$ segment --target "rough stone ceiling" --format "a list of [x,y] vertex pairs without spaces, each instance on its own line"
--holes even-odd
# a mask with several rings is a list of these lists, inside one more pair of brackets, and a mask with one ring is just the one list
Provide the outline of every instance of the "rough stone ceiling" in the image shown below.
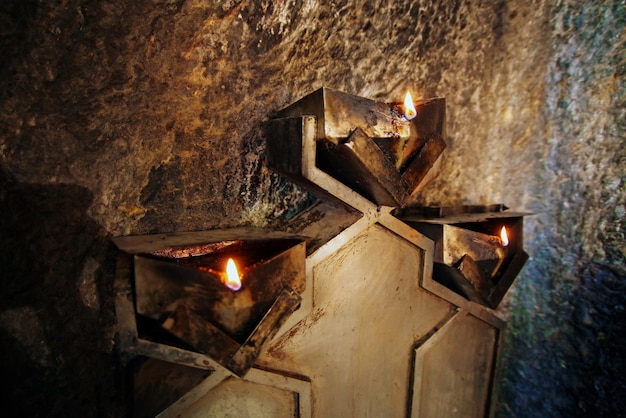
[[[513,205],[524,204],[521,179],[505,175],[506,169],[522,172],[528,158],[505,158],[514,151],[533,155],[526,145],[533,140],[532,133],[512,134],[510,123],[527,130],[519,120],[521,114],[536,115],[537,102],[527,97],[540,88],[545,50],[531,49],[524,65],[512,67],[510,61],[521,43],[542,41],[545,11],[541,8],[507,9],[504,4],[363,2],[322,6],[313,2],[135,2],[131,4],[91,3],[74,1],[40,9],[23,59],[3,107],[8,134],[2,150],[11,171],[20,181],[77,184],[90,190],[95,197],[88,212],[111,233],[143,232],[158,229],[196,229],[226,223],[256,222],[270,214],[270,179],[259,158],[263,147],[259,126],[273,112],[322,85],[379,100],[398,100],[408,88],[418,97],[443,96],[448,100],[450,146],[440,179],[424,199],[444,203],[503,201]],[[508,27],[529,18],[541,23],[510,34]],[[507,178],[507,192],[501,186]],[[445,184],[446,193],[437,192]]]

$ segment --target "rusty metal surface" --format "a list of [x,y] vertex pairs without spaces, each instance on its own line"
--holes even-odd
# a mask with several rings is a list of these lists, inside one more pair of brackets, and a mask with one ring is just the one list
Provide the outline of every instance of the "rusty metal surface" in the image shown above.
[[214,372],[210,370],[205,370],[151,358],[138,357],[128,366],[132,371],[133,403],[133,418],[153,418],[160,412],[176,401],[187,392],[199,384]]
[[409,123],[410,131],[408,137],[397,138],[392,141],[385,139],[374,138],[374,140],[388,157],[393,161],[396,168],[402,174],[404,179],[411,188],[411,193],[418,185],[420,180],[424,178],[427,173],[441,154],[446,145],[445,140],[446,135],[445,124],[445,98],[432,98],[418,101],[414,104],[418,115]]
[[[316,165],[317,161],[317,138],[315,134],[318,124],[314,115],[290,118],[269,120],[265,125],[267,140],[266,154],[268,167],[288,178],[295,183],[307,188],[318,196],[331,202],[338,207],[358,208],[354,198],[349,204],[343,199],[336,195],[332,182],[321,181]],[[360,214],[356,213],[357,219]]]
[[487,298],[487,295],[483,295],[464,274],[459,268],[447,265],[436,261],[433,266],[433,279],[447,288],[460,295],[466,299],[484,306],[489,306]]
[[228,368],[240,376],[243,376],[252,366],[267,342],[277,333],[281,326],[287,319],[291,313],[297,309],[301,301],[301,297],[290,288],[285,287],[279,295],[264,317],[244,343],[234,354],[226,364]]
[[198,314],[185,305],[179,305],[175,311],[169,315],[163,325],[164,328],[182,340],[189,344],[198,352],[208,355],[219,363],[224,366],[241,345],[231,337],[221,330],[204,317]]
[[[117,311],[123,348],[128,351],[181,364],[196,366],[200,360],[203,368],[211,368],[208,362],[202,360],[201,354],[209,355],[211,359],[242,376],[251,367],[265,342],[274,335],[302,300],[298,294],[306,289],[305,269],[306,243],[292,238],[282,240],[252,239],[196,243],[186,246],[179,246],[179,237],[173,240],[178,246],[169,247],[154,237],[135,237],[122,243],[136,251],[151,249],[152,253],[137,255],[123,254],[119,256],[115,288],[117,296]],[[227,257],[236,257],[240,265],[242,290],[234,292],[221,283],[219,267]],[[212,236],[223,237],[218,231]]]
[[214,364],[211,359],[201,354],[177,347],[160,344],[141,338],[138,331],[132,282],[132,256],[122,253],[118,255],[114,288],[116,295],[115,306],[120,338],[120,348],[125,352],[173,362],[179,364],[207,370],[214,370]]
[[212,243],[227,243],[231,241],[242,240],[271,240],[290,239],[306,241],[307,237],[292,233],[255,227],[239,227],[202,231],[191,231],[164,233],[159,234],[128,236],[122,236],[111,238],[115,245],[122,251],[129,254],[144,254],[156,252],[170,248],[194,247]]
[[300,296],[292,290],[286,287],[281,292],[267,312],[242,345],[236,341],[205,318],[182,304],[168,317],[163,326],[182,340],[189,343],[198,352],[208,355],[219,363],[239,376],[243,376],[252,367],[264,345],[275,334],[286,319],[298,306],[301,300]]
[[[433,279],[467,299],[487,307],[496,308],[513,282],[528,258],[523,249],[523,214],[516,212],[506,212],[504,205],[476,205],[430,211],[430,215],[443,212],[449,216],[424,220],[421,216],[405,215],[412,210],[405,210],[403,219],[414,228],[434,241],[434,249],[433,258],[434,262]],[[509,238],[509,246],[501,246],[499,235],[502,226],[506,227]],[[502,212],[484,212],[496,208]],[[413,209],[414,213],[420,209]]]
[[374,142],[366,135],[362,129],[357,128],[346,141],[337,144],[324,140],[317,141],[317,166],[365,197],[379,205],[396,206],[403,202],[407,195],[406,187],[400,175],[391,162]]
[[[435,98],[416,102],[417,116],[410,121],[405,120],[401,113],[399,105],[382,103],[326,89],[320,89],[281,111],[277,113],[275,121],[268,124],[268,165],[282,173],[301,181],[306,168],[305,117],[316,119],[314,145],[317,149],[315,163],[320,168],[376,204],[397,207],[409,204],[406,198],[415,194],[445,148],[445,99]],[[317,189],[318,184],[313,180],[313,190]]]
[[457,314],[429,338],[417,344],[414,350],[413,369],[412,374],[414,385],[407,415],[411,417],[446,418],[457,416],[468,418],[483,418],[488,415],[500,334],[500,329],[466,312],[462,311]]
[[[186,418],[229,417],[262,418],[299,418],[300,414],[297,393],[273,386],[252,382],[246,379],[239,379],[232,377],[226,379],[206,394],[183,413]],[[163,417],[178,416],[168,414]]]
[[338,204],[328,200],[320,200],[311,207],[290,220],[288,224],[283,227],[286,232],[290,232],[302,235],[308,237],[306,241],[306,250],[307,256],[318,250],[322,245],[330,240],[362,217],[361,213],[346,205]]
[[[408,160],[406,169],[402,174],[402,180],[407,186],[407,191],[410,197],[414,196],[429,172],[432,169],[439,157],[443,152],[446,146],[445,141],[439,134],[428,139],[413,158]],[[412,204],[406,199],[402,201],[402,206],[406,206]]]
[[[353,195],[344,191],[338,181],[321,176],[310,153],[311,148],[315,150],[316,138],[309,133],[301,139],[303,143],[302,173],[296,173],[365,213],[363,218],[308,257],[312,269],[308,275],[312,283],[307,289],[307,315],[297,315],[298,319],[287,332],[273,342],[266,354],[262,354],[257,362],[260,366],[281,370],[287,375],[303,374],[311,378],[314,392],[315,416],[327,416],[339,413],[348,416],[363,414],[393,416],[407,416],[404,399],[388,403],[386,396],[395,397],[398,386],[408,391],[409,385],[383,383],[401,376],[402,383],[407,381],[402,354],[395,355],[397,349],[401,349],[407,328],[428,324],[436,325],[432,303],[450,301],[499,330],[504,324],[493,312],[485,308],[486,304],[473,303],[447,288],[432,280],[433,245],[423,235],[394,218],[401,227],[385,218],[386,208],[374,208],[372,204],[357,202]],[[424,265],[409,267],[410,262],[400,262],[395,258],[407,256],[406,248],[396,247],[379,236],[377,227],[368,226],[368,222],[380,222],[382,231],[395,231],[391,236],[419,238],[420,247],[428,250],[418,250],[413,260],[425,257]],[[403,324],[393,328],[394,338],[368,338],[374,333],[382,331],[375,325],[381,322],[379,316],[386,316],[403,306],[405,296],[410,311],[387,323]],[[470,356],[464,358],[467,371],[485,364],[493,368],[493,357],[474,365]],[[398,265],[413,271],[406,279],[398,279]],[[400,291],[401,296],[391,302],[385,298],[394,292]],[[308,132],[304,127],[307,123],[314,126],[314,121],[303,118],[303,132]],[[410,283],[416,286],[416,295],[404,286]],[[489,376],[477,380],[480,384],[489,385]],[[412,333],[411,340],[426,330]],[[395,365],[397,360],[403,363],[403,367]],[[385,345],[391,340],[395,345]],[[366,398],[355,393],[367,394]],[[368,256],[359,255],[371,251]],[[378,368],[368,367],[376,363]],[[377,315],[374,321],[370,315]],[[361,382],[375,382],[370,385]]]
[[274,115],[275,118],[286,118],[299,117],[305,115],[313,115],[318,119],[317,138],[330,140],[337,144],[343,139],[347,138],[357,128],[363,129],[366,135],[372,138],[388,138],[397,137],[408,138],[410,134],[409,122],[405,120],[397,105],[382,103],[369,99],[326,88],[322,88],[306,96]]
[[251,368],[243,379],[235,379],[228,375],[214,373],[160,414],[157,418],[167,418],[221,416],[231,415],[245,417],[269,417],[274,418],[283,417],[311,418],[311,384],[309,380],[301,376],[288,376],[284,374],[256,368]]
[[212,253],[220,253],[242,245],[240,240],[232,240],[230,241],[222,241],[204,244],[193,245],[189,245],[182,247],[170,247],[150,252],[150,254],[157,257],[161,257],[173,259],[181,259],[201,256]]
[[218,363],[206,355],[187,349],[183,349],[176,347],[139,338],[135,345],[125,348],[128,352],[144,356],[162,360],[201,369],[210,370],[215,370],[220,367]]
[[515,252],[513,257],[504,270],[491,293],[489,297],[489,306],[493,308],[497,307],[500,302],[529,258],[529,255],[523,250],[519,250]]
[[485,271],[477,262],[477,261],[468,254],[465,254],[458,263],[458,269],[461,273],[480,294],[490,294],[493,290],[494,285],[490,278],[485,275]]
[[490,260],[497,260],[489,270],[485,272],[489,278],[493,277],[506,256],[507,247],[502,245],[499,237],[494,235],[480,232],[452,225],[443,225],[443,263],[450,265],[456,265],[465,255],[469,255],[472,259],[478,262]]
[[114,284],[116,317],[118,322],[120,343],[122,349],[129,349],[135,345],[137,341],[137,332],[133,293],[130,277],[132,276],[132,257],[126,254],[120,253],[117,258],[116,271],[116,276]]
[[[270,340],[277,328],[270,323],[281,323],[297,303],[293,300],[274,311],[270,309],[266,318],[273,318],[266,324],[262,322],[242,345],[226,367],[242,376],[256,355],[257,366],[270,370],[279,370],[283,376],[306,376],[310,378],[314,396],[309,400],[316,416],[344,415],[349,416],[361,415],[412,416],[406,408],[422,381],[415,373],[412,378],[411,347],[415,347],[415,341],[432,337],[430,330],[454,312],[471,312],[477,322],[483,321],[494,329],[494,340],[498,340],[499,330],[503,325],[493,312],[465,299],[448,289],[442,291],[428,282],[432,272],[433,246],[423,235],[390,215],[391,207],[378,207],[370,201],[365,200],[342,182],[320,170],[316,160],[316,149],[324,136],[314,134],[320,127],[315,117],[301,115],[295,120],[276,120],[268,125],[287,131],[277,133],[278,142],[268,138],[268,160],[284,171],[358,210],[363,214],[355,223],[307,256],[307,285],[304,290],[302,315],[295,314],[285,322],[285,330],[265,348],[257,347]],[[408,147],[378,147],[399,173],[411,169],[411,157],[419,155],[419,151],[438,153],[442,139],[434,135],[421,138]],[[456,362],[464,380],[469,379],[481,388],[488,387],[483,393],[489,393],[490,373],[483,373],[484,369],[493,369],[494,355],[473,363],[475,355],[483,356],[485,351],[474,351]],[[478,397],[473,404],[461,404],[462,411],[488,407],[488,399]],[[337,139],[336,144],[372,140],[366,133],[358,132],[351,142],[347,136]],[[366,161],[369,142],[352,155]],[[467,258],[468,268],[477,267]],[[290,161],[281,161],[283,151]],[[477,291],[469,281],[470,290]],[[433,150],[424,146],[430,142]],[[463,393],[463,401],[470,398]]]
[[266,154],[268,167],[275,171],[284,175],[301,184],[309,185],[309,182],[305,183],[302,177],[303,161],[303,148],[304,128],[305,118],[299,117],[281,118],[269,120],[264,127],[266,132],[267,142]]
[[326,256],[312,261],[313,307],[310,315],[296,324],[292,330],[275,340],[257,362],[260,367],[284,370],[288,373],[308,376],[311,380],[314,393],[314,415],[319,417],[336,416],[384,416],[405,417],[406,400],[409,389],[409,369],[411,350],[415,339],[427,332],[453,309],[450,304],[420,288],[418,278],[424,255],[419,247],[379,224],[374,224],[366,228],[349,240],[339,239],[330,243]]
[[426,218],[438,218],[449,217],[455,215],[485,213],[489,214],[492,213],[503,212],[509,209],[506,205],[500,204],[489,204],[485,205],[464,205],[443,207],[439,206],[433,206],[413,208],[408,211],[413,211],[417,214],[421,212],[422,216]]
[[[175,311],[179,305],[184,305],[209,320],[236,339],[244,339],[277,296],[285,285],[303,292],[305,284],[304,268],[305,250],[305,243],[291,240],[280,241],[252,240],[226,246],[228,251],[202,254],[192,257],[154,258],[150,256],[135,255],[134,260],[136,303],[138,313],[162,322],[164,316]],[[229,257],[233,257],[240,266],[242,285],[241,291],[234,292],[223,285],[219,275]],[[168,253],[178,254],[178,251],[168,250]]]
[[[299,294],[304,290],[306,285],[304,264],[306,255],[306,246],[304,242],[293,243],[289,249],[276,254],[272,257],[261,262],[256,263],[249,269],[249,273],[244,269],[242,281],[249,281],[250,285],[255,297],[261,297],[261,293],[267,293],[270,283],[279,283],[292,289]],[[251,280],[253,277],[278,278],[273,280],[262,280],[264,279]],[[276,289],[280,289],[277,285]]]
[[509,211],[507,206],[500,204],[493,204],[489,205],[465,205],[445,207],[433,206],[419,206],[394,209],[394,216],[408,222],[420,222],[436,224],[454,224],[474,222],[483,222],[491,219],[514,218],[532,215],[534,213],[513,211]]

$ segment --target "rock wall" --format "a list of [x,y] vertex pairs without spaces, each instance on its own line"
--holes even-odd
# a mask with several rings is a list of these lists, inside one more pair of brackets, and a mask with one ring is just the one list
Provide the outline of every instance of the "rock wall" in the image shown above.
[[545,47],[548,57],[542,78],[543,85],[535,125],[534,158],[529,160],[529,168],[533,174],[526,179],[526,206],[538,215],[529,218],[526,234],[532,257],[519,280],[512,298],[502,390],[501,416],[532,416],[531,410],[542,416],[620,416],[626,405],[626,401],[619,394],[625,391],[626,334],[620,325],[626,318],[625,220],[626,184],[625,98],[624,79],[626,68],[625,42],[626,10],[623,4],[604,2],[562,2],[550,9],[550,38]]
[[[623,334],[612,324],[623,318],[625,161],[624,133],[625,11],[622,2],[476,1],[380,1],[321,2],[312,0],[250,1],[151,0],[120,2],[7,0],[0,7],[2,65],[0,69],[0,197],[2,242],[0,324],[2,335],[1,367],[14,383],[3,402],[23,414],[60,416],[69,409],[83,416],[120,414],[126,402],[122,371],[115,369],[115,325],[111,297],[114,252],[107,238],[118,235],[205,229],[247,224],[274,225],[310,200],[310,195],[264,168],[262,124],[275,111],[322,86],[384,101],[400,100],[407,88],[418,98],[441,96],[447,98],[447,145],[438,175],[422,194],[424,204],[501,203],[538,213],[526,225],[527,250],[532,256],[504,308],[510,317],[499,411],[502,416],[578,415],[599,405],[624,406],[607,385],[616,374],[603,374],[609,365],[624,376],[624,364],[610,360],[623,353]],[[601,379],[593,384],[581,377],[594,371]],[[624,388],[624,378],[615,380],[612,387]],[[584,333],[584,348],[577,344]]]

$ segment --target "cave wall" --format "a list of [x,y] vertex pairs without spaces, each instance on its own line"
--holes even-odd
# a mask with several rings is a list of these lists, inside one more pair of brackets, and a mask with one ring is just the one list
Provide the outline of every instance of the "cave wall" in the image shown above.
[[528,162],[529,175],[524,190],[526,207],[538,215],[528,218],[525,238],[531,248],[531,258],[511,295],[510,318],[505,353],[504,381],[501,385],[503,402],[500,411],[503,416],[525,416],[531,410],[547,416],[620,416],[626,405],[626,400],[619,394],[625,391],[626,333],[621,325],[626,319],[625,221],[626,187],[625,95],[624,78],[626,70],[625,38],[626,10],[623,4],[607,2],[561,2],[550,9],[550,35],[537,111],[527,128],[534,137],[532,148],[535,155]]
[[[118,415],[126,403],[123,371],[116,369],[115,328],[111,297],[114,252],[108,240],[112,236],[248,225],[279,225],[290,209],[311,199],[306,192],[264,168],[262,124],[272,113],[321,86],[384,101],[398,101],[409,88],[417,98],[440,96],[447,99],[447,147],[437,176],[421,194],[423,204],[497,203],[538,213],[526,221],[526,245],[531,257],[502,311],[510,317],[499,411],[504,416],[581,413],[603,403],[616,408],[624,404],[605,385],[625,370],[622,362],[605,374],[607,362],[623,354],[622,333],[613,325],[624,317],[624,203],[625,199],[624,94],[626,12],[622,2],[531,1],[401,1],[355,0],[350,2],[149,0],[130,2],[73,0],[43,1],[4,1],[0,7],[2,67],[0,71],[0,195],[2,244],[0,320],[3,342],[1,369],[20,382],[3,394],[15,410],[54,415],[72,409],[91,415]],[[600,377],[593,390],[582,377],[590,372]],[[624,389],[623,377],[613,384]]]

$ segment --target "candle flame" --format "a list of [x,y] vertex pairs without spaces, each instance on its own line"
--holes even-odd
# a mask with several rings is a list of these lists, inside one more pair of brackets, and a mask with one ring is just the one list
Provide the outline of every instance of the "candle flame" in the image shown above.
[[239,275],[236,265],[233,259],[229,257],[227,264],[226,271],[225,284],[230,290],[236,291],[240,289],[242,284]]
[[407,91],[404,101],[404,109],[405,117],[408,121],[416,117],[417,113],[417,112],[414,105],[412,97],[409,91]]
[[505,247],[509,245],[509,241],[507,233],[506,228],[503,226],[501,230],[501,235],[500,233],[502,245],[503,246]]

